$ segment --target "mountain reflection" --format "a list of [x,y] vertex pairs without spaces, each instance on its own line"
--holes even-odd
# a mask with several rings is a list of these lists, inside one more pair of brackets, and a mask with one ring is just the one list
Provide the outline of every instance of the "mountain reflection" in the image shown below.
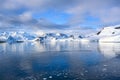
[[104,57],[109,58],[113,58],[120,54],[120,43],[99,43],[99,48],[102,55],[103,53]]
[[54,51],[83,51],[87,50],[85,51],[89,50],[99,52],[105,56],[105,57],[109,57],[110,58],[115,57],[118,53],[119,55],[120,49],[120,43],[88,43],[84,44],[78,41],[79,42],[49,42],[47,43],[33,42],[17,43],[10,44],[6,43],[1,43],[0,46],[0,52],[5,53],[5,52],[8,53],[37,53],[41,52]]
[[[95,79],[96,80],[100,79],[105,80],[112,76],[115,77],[115,76],[120,77],[119,74],[120,74],[119,70],[120,68],[119,61],[120,59],[118,58],[120,51],[120,43],[82,43],[78,41],[79,42],[52,42],[42,43],[35,41],[37,42],[14,43],[12,44],[5,43],[1,43],[0,46],[0,66],[0,79],[3,80],[43,80],[47,78],[48,78],[48,80],[74,80],[74,79],[79,80],[87,80],[91,79],[91,80]],[[51,77],[54,79],[50,79],[49,78],[49,75]],[[4,77],[7,76],[9,77]],[[108,73],[109,71],[109,75]]]

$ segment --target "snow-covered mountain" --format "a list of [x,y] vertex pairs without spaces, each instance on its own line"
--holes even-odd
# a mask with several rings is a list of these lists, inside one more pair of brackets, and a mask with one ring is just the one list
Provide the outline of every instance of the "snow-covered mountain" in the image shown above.
[[0,42],[18,42],[31,41],[37,40],[37,36],[34,34],[23,32],[1,32],[0,35]]
[[45,33],[44,36],[40,37],[40,41],[43,41],[41,42],[46,41],[70,41],[79,40],[83,37],[79,35],[79,37],[78,35],[76,39],[75,35],[71,35],[62,33]]
[[113,36],[120,35],[120,25],[116,25],[118,26],[112,26],[103,28],[100,32],[96,33],[100,36],[105,37]]
[[96,33],[92,33],[91,35],[91,33],[87,35],[84,39],[86,39],[87,42],[87,40],[90,41],[105,42],[120,42],[120,25],[117,25],[113,26],[105,27]]
[[36,33],[32,34],[34,33],[20,32],[1,32],[0,35],[0,42],[17,42],[32,41],[37,41],[37,40],[42,42],[47,41],[69,41],[83,38],[79,35],[77,38],[74,38],[74,35],[69,35],[61,33],[42,33],[42,35],[34,34]]
[[98,42],[120,42],[120,25],[117,25],[113,26],[105,27],[96,33],[92,33],[88,34],[85,38],[81,39],[84,41],[95,42],[93,41]]
[[99,33],[98,31],[98,36],[100,37],[99,42],[120,42],[120,25],[115,25],[117,26],[112,26],[103,28]]
[[45,33],[44,36],[40,36],[39,38],[41,39],[39,40],[43,42],[44,41],[52,41],[50,40],[54,41],[60,39],[64,39],[68,38],[68,35],[61,33]]
[[54,41],[74,41],[89,42],[93,41],[95,42],[99,42],[97,41],[102,42],[120,42],[120,25],[118,25],[114,26],[106,27],[100,30],[99,32],[95,33],[90,33],[87,35],[82,35],[76,34],[78,35],[72,34],[74,35],[70,34],[60,33],[59,32],[55,33],[57,32],[49,33],[45,33],[41,32],[43,33],[39,32],[41,33],[36,32],[38,33],[24,32],[25,31],[10,32],[0,32],[0,42],[17,42],[32,41],[39,41],[43,42]]

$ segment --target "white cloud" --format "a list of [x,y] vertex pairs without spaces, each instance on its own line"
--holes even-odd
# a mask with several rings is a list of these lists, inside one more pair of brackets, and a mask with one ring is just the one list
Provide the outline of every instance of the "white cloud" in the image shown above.
[[32,13],[30,12],[26,12],[20,15],[19,16],[19,17],[22,22],[24,22],[28,21],[32,19]]
[[[2,19],[0,19],[1,20],[3,21],[15,23],[15,22],[20,23],[26,22],[28,25],[28,22],[30,22],[29,24],[33,23],[36,24],[36,20],[34,20],[32,15],[33,15],[34,11],[36,13],[40,13],[44,11],[50,10],[52,9],[59,12],[70,14],[71,16],[67,24],[64,25],[76,26],[80,24],[81,23],[86,23],[86,18],[87,16],[91,16],[99,19],[101,21],[97,22],[97,24],[103,24],[116,23],[120,23],[120,17],[119,19],[120,13],[120,4],[119,6],[120,1],[118,0],[0,0],[0,14],[2,14]],[[57,28],[56,24],[51,24],[44,22],[43,22],[47,29],[48,28],[48,25],[52,26]],[[94,22],[96,23],[96,21]],[[10,19],[11,18],[13,19]],[[2,20],[3,19],[5,20]]]
[[99,11],[99,16],[102,22],[105,23],[111,23],[120,22],[120,17],[119,19],[120,13],[119,15],[120,11],[120,8],[118,7],[113,7],[113,8],[105,10],[102,10],[101,13]]
[[120,11],[120,6],[118,6],[119,0],[118,2],[113,0],[85,0],[81,2],[80,1],[77,5],[66,10],[67,13],[73,14],[73,16],[70,21],[69,24],[71,21],[71,23],[73,22],[77,24],[78,22],[78,25],[81,21],[81,23],[85,22],[85,19],[87,15],[89,15],[93,17],[98,17],[96,18],[100,19],[99,25],[100,24],[104,24],[115,23],[120,22],[120,17],[119,19],[120,13],[119,15]]

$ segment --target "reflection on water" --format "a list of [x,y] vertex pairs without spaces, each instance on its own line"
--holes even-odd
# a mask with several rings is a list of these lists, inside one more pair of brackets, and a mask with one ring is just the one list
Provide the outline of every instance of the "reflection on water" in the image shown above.
[[72,42],[50,42],[46,43],[34,42],[26,42],[24,43],[13,43],[15,44],[1,43],[0,46],[0,80],[119,80],[120,78],[120,54],[119,56],[120,50],[120,43],[90,43]]
[[102,54],[107,58],[113,58],[120,54],[120,43],[99,43],[99,48]]

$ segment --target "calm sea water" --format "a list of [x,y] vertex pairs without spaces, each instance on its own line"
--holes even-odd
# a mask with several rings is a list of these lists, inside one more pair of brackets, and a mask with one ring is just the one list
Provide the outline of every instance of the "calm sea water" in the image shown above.
[[25,42],[23,43],[16,43],[12,44],[4,43],[0,43],[0,80],[120,80],[120,43],[91,43],[71,42],[50,42],[46,43],[34,42]]

